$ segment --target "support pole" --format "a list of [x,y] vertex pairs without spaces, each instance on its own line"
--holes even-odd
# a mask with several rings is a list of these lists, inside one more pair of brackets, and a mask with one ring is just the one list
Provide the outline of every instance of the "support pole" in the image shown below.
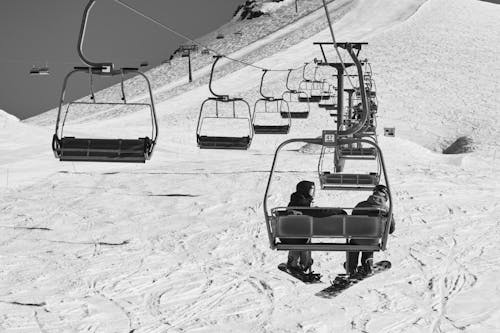
[[191,60],[190,53],[192,52],[188,51],[188,63],[189,77],[189,81],[191,84],[192,80],[192,73]]

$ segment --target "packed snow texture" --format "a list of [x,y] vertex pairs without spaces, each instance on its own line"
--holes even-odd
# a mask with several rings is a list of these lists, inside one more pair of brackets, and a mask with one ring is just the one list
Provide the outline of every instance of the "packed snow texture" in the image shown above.
[[[321,130],[334,125],[326,111],[312,106],[310,119],[293,121],[289,136],[256,135],[249,151],[206,151],[196,148],[195,131],[200,104],[209,94],[206,83],[157,104],[160,124],[159,141],[152,160],[143,165],[129,165],[57,162],[49,146],[54,124],[23,123],[0,113],[0,231],[0,331],[9,332],[327,332],[500,332],[500,242],[500,169],[497,154],[500,59],[500,5],[474,0],[355,0],[347,13],[334,22],[337,41],[366,41],[371,44],[361,53],[372,61],[379,102],[379,131],[385,126],[396,126],[396,138],[378,136],[389,175],[395,210],[396,232],[389,238],[388,249],[374,257],[392,261],[392,269],[356,285],[334,299],[326,300],[314,295],[343,270],[344,253],[314,253],[314,270],[323,274],[323,284],[305,285],[276,268],[286,259],[286,252],[270,251],[261,203],[276,145],[289,137],[319,137]],[[301,153],[298,149],[285,152],[280,158],[275,181],[268,199],[270,206],[285,205],[299,180],[317,180],[317,153]],[[79,118],[72,133],[136,138],[148,134],[143,112],[122,113],[117,110]],[[271,37],[247,48],[267,55],[255,64],[269,68],[293,68],[322,54],[311,42],[331,40],[326,25],[324,31],[272,55],[265,54],[266,42],[275,43]],[[213,86],[218,92],[244,97],[252,104],[256,101],[261,70],[246,67],[217,76]],[[354,205],[368,194],[317,190],[316,205]],[[470,154],[444,155],[437,149],[463,135],[473,137],[477,149]],[[265,79],[265,92],[278,96],[283,91],[286,72],[275,72]],[[294,71],[291,82],[298,85],[303,73]],[[345,169],[368,167],[350,162]],[[327,52],[335,60],[333,49]]]
[[284,0],[280,1],[273,1],[263,2],[261,10],[265,13],[270,13],[274,12],[279,8],[283,6],[288,6],[295,2],[295,0]]

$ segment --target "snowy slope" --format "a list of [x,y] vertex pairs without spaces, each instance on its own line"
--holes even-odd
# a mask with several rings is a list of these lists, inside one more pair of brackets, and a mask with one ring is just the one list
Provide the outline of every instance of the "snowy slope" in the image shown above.
[[[269,250],[262,211],[262,199],[274,148],[285,137],[257,136],[249,151],[201,151],[196,148],[194,132],[200,103],[209,95],[205,84],[156,105],[160,116],[160,140],[152,160],[145,165],[119,165],[57,162],[49,154],[50,131],[33,127],[29,141],[13,121],[6,122],[9,133],[0,132],[0,140],[20,142],[30,154],[18,155],[15,160],[1,160],[0,173],[0,330],[7,332],[193,332],[424,332],[494,332],[500,330],[499,258],[500,170],[496,156],[498,112],[497,82],[498,36],[500,5],[470,0],[357,0],[354,7],[334,25],[338,40],[363,39],[371,44],[364,53],[372,60],[378,87],[381,124],[397,125],[397,138],[380,137],[395,200],[396,231],[389,241],[388,250],[375,256],[393,261],[393,269],[363,282],[330,301],[313,295],[327,286],[327,281],[342,271],[343,253],[314,253],[315,270],[322,273],[325,284],[306,286],[275,269],[287,254]],[[279,166],[278,184],[269,197],[272,205],[285,205],[298,179],[316,180],[317,155],[288,152]],[[310,42],[329,39],[327,30],[256,63],[261,66],[288,68],[320,56]],[[91,120],[77,124],[77,131],[134,137],[144,132],[139,112],[98,122]],[[215,89],[255,100],[261,71],[249,67],[216,79]],[[467,155],[445,156],[432,150],[447,138],[473,133],[478,143],[486,143],[486,148]],[[315,108],[310,120],[294,122],[290,137],[316,137],[330,120],[323,110]],[[319,192],[315,203],[328,205],[364,199],[364,193],[344,194]],[[270,75],[266,90],[277,94],[284,90],[284,72]],[[6,145],[0,146],[2,156],[9,156]]]

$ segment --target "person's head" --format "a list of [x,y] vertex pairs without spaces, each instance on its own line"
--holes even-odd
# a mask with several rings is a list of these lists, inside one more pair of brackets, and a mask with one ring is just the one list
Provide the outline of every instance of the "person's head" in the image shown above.
[[296,191],[299,193],[310,196],[311,198],[314,197],[315,191],[315,186],[314,182],[304,180],[304,181],[299,182],[296,186]]
[[373,195],[377,197],[381,198],[385,201],[388,201],[389,199],[389,192],[388,188],[384,185],[376,185],[373,190]]

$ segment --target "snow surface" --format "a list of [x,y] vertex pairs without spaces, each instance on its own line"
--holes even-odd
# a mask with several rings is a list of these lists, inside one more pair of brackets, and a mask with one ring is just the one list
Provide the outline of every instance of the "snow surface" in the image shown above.
[[288,6],[295,2],[295,0],[282,0],[284,1],[276,2],[265,2],[262,4],[261,11],[265,13],[272,13],[276,11],[278,9],[284,6]]
[[[128,165],[57,162],[50,149],[52,127],[22,123],[0,112],[0,292],[0,332],[248,332],[500,332],[500,227],[500,165],[497,161],[499,65],[500,6],[475,0],[357,0],[349,12],[334,24],[337,40],[364,40],[371,43],[364,53],[372,62],[380,100],[379,127],[396,125],[396,138],[379,137],[386,163],[395,204],[396,232],[390,237],[387,251],[375,254],[376,258],[390,260],[394,265],[389,271],[366,280],[334,299],[326,300],[313,295],[342,271],[343,253],[313,253],[315,270],[323,274],[323,285],[304,285],[275,268],[287,255],[269,249],[262,210],[263,194],[275,147],[285,136],[256,136],[249,151],[201,151],[196,147],[194,134],[200,103],[209,95],[206,84],[157,104],[160,124],[159,142],[151,161],[144,165]],[[288,151],[279,162],[276,183],[269,199],[271,205],[286,205],[298,179],[316,180],[317,154]],[[138,137],[148,131],[141,111],[114,117],[110,111],[107,118],[88,117],[75,125],[74,132]],[[330,39],[326,30],[256,63],[271,68],[290,68],[321,55],[310,43]],[[218,78],[214,84],[217,91],[243,96],[254,104],[261,71],[247,67]],[[291,133],[285,137],[317,137],[330,119],[325,111],[314,107],[308,121],[294,121]],[[473,136],[478,150],[468,155],[443,155],[438,152],[443,144],[465,134]],[[354,203],[365,198],[365,193],[317,192],[316,205]],[[281,94],[286,73],[272,73],[266,80],[266,92]]]

